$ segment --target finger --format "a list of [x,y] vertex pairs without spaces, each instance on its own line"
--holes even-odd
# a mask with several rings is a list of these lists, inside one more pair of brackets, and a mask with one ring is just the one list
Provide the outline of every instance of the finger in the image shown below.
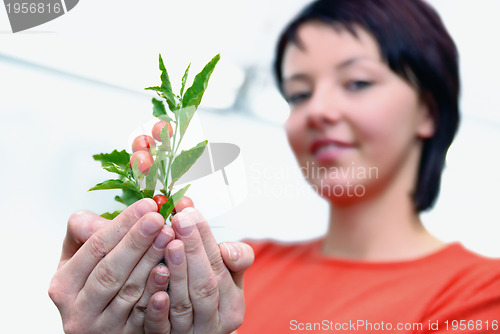
[[[181,212],[188,214],[195,222],[203,243],[207,257],[209,261],[213,271],[216,276],[218,281],[219,299],[219,310],[230,309],[232,304],[234,304],[235,293],[235,285],[234,278],[224,263],[221,255],[221,251],[206,221],[199,211],[193,208],[189,207]],[[237,254],[240,254],[239,249]]]
[[59,273],[62,277],[70,278],[71,282],[66,282],[66,287],[79,292],[85,284],[91,272],[96,266],[118,243],[127,233],[136,222],[147,213],[157,211],[157,204],[151,199],[144,199],[135,203],[126,209],[112,221],[108,221],[105,225],[92,235],[68,262],[62,267]]
[[170,226],[164,225],[161,232],[158,235],[151,246],[137,264],[118,293],[108,305],[102,315],[110,319],[121,320],[126,323],[132,310],[136,306],[145,308],[152,294],[159,290],[151,291],[142,305],[137,305],[139,300],[143,298],[148,279],[153,269],[162,259],[166,245],[174,238],[174,234]]
[[245,271],[253,264],[254,258],[254,253],[252,248],[248,244],[241,242],[222,242],[220,248],[222,257],[226,266],[231,272],[234,281],[237,286],[241,289],[243,289],[243,276]]
[[60,267],[75,254],[78,250],[88,239],[91,235],[95,233],[100,226],[108,220],[88,211],[80,211],[73,213],[68,221],[66,235],[63,243],[63,247],[59,267]]
[[189,213],[180,212],[173,217],[172,222],[176,235],[185,244],[185,252],[187,265],[189,297],[193,306],[195,328],[197,323],[202,325],[210,332],[209,324],[214,324],[218,323],[218,302],[219,296],[218,281],[209,262],[199,233],[194,220]]
[[188,214],[195,223],[196,225],[202,241],[204,249],[213,271],[220,281],[224,275],[228,275],[229,277],[229,272],[223,262],[220,251],[219,246],[216,241],[212,233],[208,224],[200,212],[194,208],[190,207],[186,207],[182,212]]
[[164,226],[164,218],[156,212],[150,212],[140,219],[108,255],[100,261],[90,275],[85,285],[77,297],[77,302],[80,302],[82,307],[87,308],[91,308],[93,312],[101,313],[125,283],[134,268],[146,252],[151,246],[153,242]]
[[245,271],[253,262],[254,256],[253,249],[246,244],[239,242],[225,242],[220,245],[221,254],[226,266],[231,273],[232,279],[231,277],[232,283],[231,288],[221,289],[221,294],[219,311],[221,319],[225,319],[226,323],[225,324],[231,328],[238,328],[243,321],[243,316],[245,312],[243,290],[243,276]]
[[186,261],[184,245],[182,241],[176,239],[172,241],[167,245],[165,258],[170,272],[169,292],[168,293],[170,297],[170,306],[169,317],[173,333],[186,333],[192,330],[193,316],[193,307],[189,297],[188,286],[187,265]]
[[161,291],[156,293],[152,296],[148,305],[145,320],[144,328],[145,334],[167,334],[171,332],[171,326],[169,320],[169,307],[170,301],[169,296],[165,291]]
[[135,304],[128,320],[127,321],[127,327],[136,328],[143,328],[145,320],[147,306],[151,298],[155,293],[159,291],[166,290],[168,286],[170,273],[166,265],[163,264],[159,264],[152,270],[150,274],[143,294],[140,300]]
[[[160,263],[153,269],[152,273],[156,275],[148,281],[145,292],[135,307],[139,309],[146,307],[152,295],[156,292],[160,290],[165,290],[167,289],[170,276],[170,272],[168,268],[164,263]],[[170,237],[167,243],[171,242],[174,238],[174,233],[171,227],[166,224],[163,228],[162,233],[166,233]],[[162,249],[161,259],[163,259],[164,255],[166,251],[166,244]],[[163,285],[165,280],[167,282],[165,286]],[[154,241],[157,242],[157,240]]]

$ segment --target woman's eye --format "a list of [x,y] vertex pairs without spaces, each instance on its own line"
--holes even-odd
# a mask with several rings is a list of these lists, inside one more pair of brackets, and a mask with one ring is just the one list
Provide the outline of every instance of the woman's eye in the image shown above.
[[350,91],[357,91],[370,87],[372,84],[372,82],[361,80],[355,80],[347,83],[347,87],[346,88]]
[[291,105],[299,103],[309,98],[311,94],[307,92],[305,92],[301,93],[293,94],[287,97],[286,98],[287,103]]

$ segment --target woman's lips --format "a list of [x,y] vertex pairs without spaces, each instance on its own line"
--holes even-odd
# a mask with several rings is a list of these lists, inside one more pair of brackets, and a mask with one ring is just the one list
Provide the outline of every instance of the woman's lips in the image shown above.
[[322,163],[331,162],[337,160],[341,155],[355,147],[355,145],[347,142],[334,139],[326,138],[321,138],[313,141],[310,146],[310,151],[313,156],[318,163]]

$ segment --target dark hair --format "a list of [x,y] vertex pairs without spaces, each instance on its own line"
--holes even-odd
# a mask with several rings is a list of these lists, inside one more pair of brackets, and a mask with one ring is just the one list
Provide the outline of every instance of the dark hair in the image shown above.
[[378,43],[382,58],[394,72],[407,81],[416,89],[434,117],[435,127],[434,136],[424,140],[416,188],[413,197],[414,206],[418,212],[426,210],[433,206],[439,193],[441,176],[447,151],[457,131],[459,120],[459,111],[458,100],[460,88],[457,48],[435,10],[422,0],[317,0],[307,6],[291,21],[282,33],[278,42],[274,64],[274,73],[279,89],[282,94],[282,62],[285,49],[289,42],[297,44],[297,30],[302,24],[313,21],[319,21],[346,29],[356,37],[356,32],[354,28],[358,26],[368,31]]

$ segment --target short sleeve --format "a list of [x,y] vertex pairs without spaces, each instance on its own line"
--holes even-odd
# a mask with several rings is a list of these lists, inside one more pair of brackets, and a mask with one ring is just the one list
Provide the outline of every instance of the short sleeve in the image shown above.
[[500,333],[500,260],[489,260],[481,263],[463,272],[443,290],[439,297],[429,307],[428,313],[422,322],[423,328],[418,334],[452,334],[480,334]]

